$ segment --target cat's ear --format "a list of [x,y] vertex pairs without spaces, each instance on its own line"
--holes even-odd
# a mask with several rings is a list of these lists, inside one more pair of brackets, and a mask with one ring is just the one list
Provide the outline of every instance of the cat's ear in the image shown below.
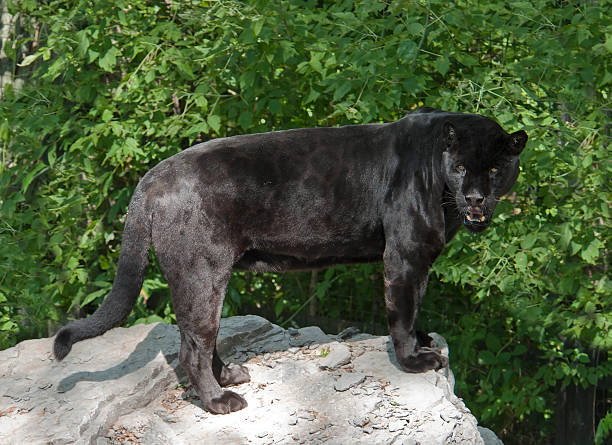
[[444,150],[447,151],[453,148],[457,141],[457,133],[455,127],[449,122],[445,122],[443,126],[443,135],[442,139],[444,144]]
[[528,136],[526,132],[522,130],[513,133],[509,135],[508,151],[514,155],[519,155],[524,148],[528,139]]

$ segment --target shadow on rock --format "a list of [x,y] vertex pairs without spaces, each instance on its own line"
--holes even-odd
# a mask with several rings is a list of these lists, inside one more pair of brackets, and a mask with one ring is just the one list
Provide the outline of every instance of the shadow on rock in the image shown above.
[[85,381],[94,382],[100,382],[118,379],[126,375],[136,372],[144,367],[148,363],[154,360],[161,353],[167,363],[174,371],[180,381],[186,380],[186,376],[179,363],[178,358],[178,348],[181,342],[168,333],[168,329],[169,325],[159,324],[150,330],[147,336],[137,344],[133,351],[120,363],[110,368],[98,371],[89,371],[77,372],[70,375],[61,380],[56,390],[60,393],[68,392],[73,389],[77,383]]

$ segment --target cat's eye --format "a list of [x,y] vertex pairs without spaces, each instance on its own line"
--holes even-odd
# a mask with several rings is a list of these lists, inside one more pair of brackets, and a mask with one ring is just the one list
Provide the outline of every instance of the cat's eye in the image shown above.
[[495,175],[497,173],[498,169],[494,167],[490,169],[490,173],[491,175]]
[[466,174],[466,170],[464,166],[462,165],[457,165],[455,169],[459,174],[464,175]]

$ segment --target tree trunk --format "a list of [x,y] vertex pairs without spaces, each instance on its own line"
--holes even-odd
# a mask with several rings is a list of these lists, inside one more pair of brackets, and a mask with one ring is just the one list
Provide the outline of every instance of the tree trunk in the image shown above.
[[589,388],[585,389],[580,386],[571,385],[558,388],[557,394],[556,417],[556,431],[554,445],[588,445],[594,443],[593,428],[593,388]]
[[[14,14],[10,13],[7,0],[0,0],[0,99],[5,97],[6,87],[10,85],[17,91],[24,85],[24,79],[15,75],[18,68],[17,63],[24,58],[27,54],[35,51],[38,44],[39,36],[39,28],[35,25],[31,27],[25,26],[27,18],[18,13]],[[29,47],[24,44],[17,48],[14,47],[16,41],[22,40],[26,32],[31,32],[32,41]],[[31,71],[31,67],[27,67],[26,73]]]
[[0,53],[0,98],[4,97],[5,86],[13,83],[13,77],[14,61],[8,58],[4,50],[5,45],[9,40],[13,32],[14,28],[13,16],[9,13],[8,8],[7,0],[1,0],[0,25],[0,38],[1,42]]

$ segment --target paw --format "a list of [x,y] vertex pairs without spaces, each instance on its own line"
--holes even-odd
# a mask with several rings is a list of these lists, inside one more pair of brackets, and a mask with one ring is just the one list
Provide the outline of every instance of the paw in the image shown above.
[[437,350],[425,347],[417,348],[416,352],[406,357],[398,358],[399,363],[406,372],[415,373],[421,373],[432,369],[436,370],[447,367],[449,363],[448,358],[442,355],[439,350]]
[[230,366],[223,366],[219,378],[219,384],[222,386],[239,385],[237,384],[245,383],[250,381],[250,375],[248,370],[245,366],[239,365],[232,365]]
[[205,408],[210,412],[214,414],[227,414],[231,412],[237,411],[247,407],[247,403],[245,399],[238,394],[231,391],[224,391],[221,396],[212,399],[207,403],[203,403]]

